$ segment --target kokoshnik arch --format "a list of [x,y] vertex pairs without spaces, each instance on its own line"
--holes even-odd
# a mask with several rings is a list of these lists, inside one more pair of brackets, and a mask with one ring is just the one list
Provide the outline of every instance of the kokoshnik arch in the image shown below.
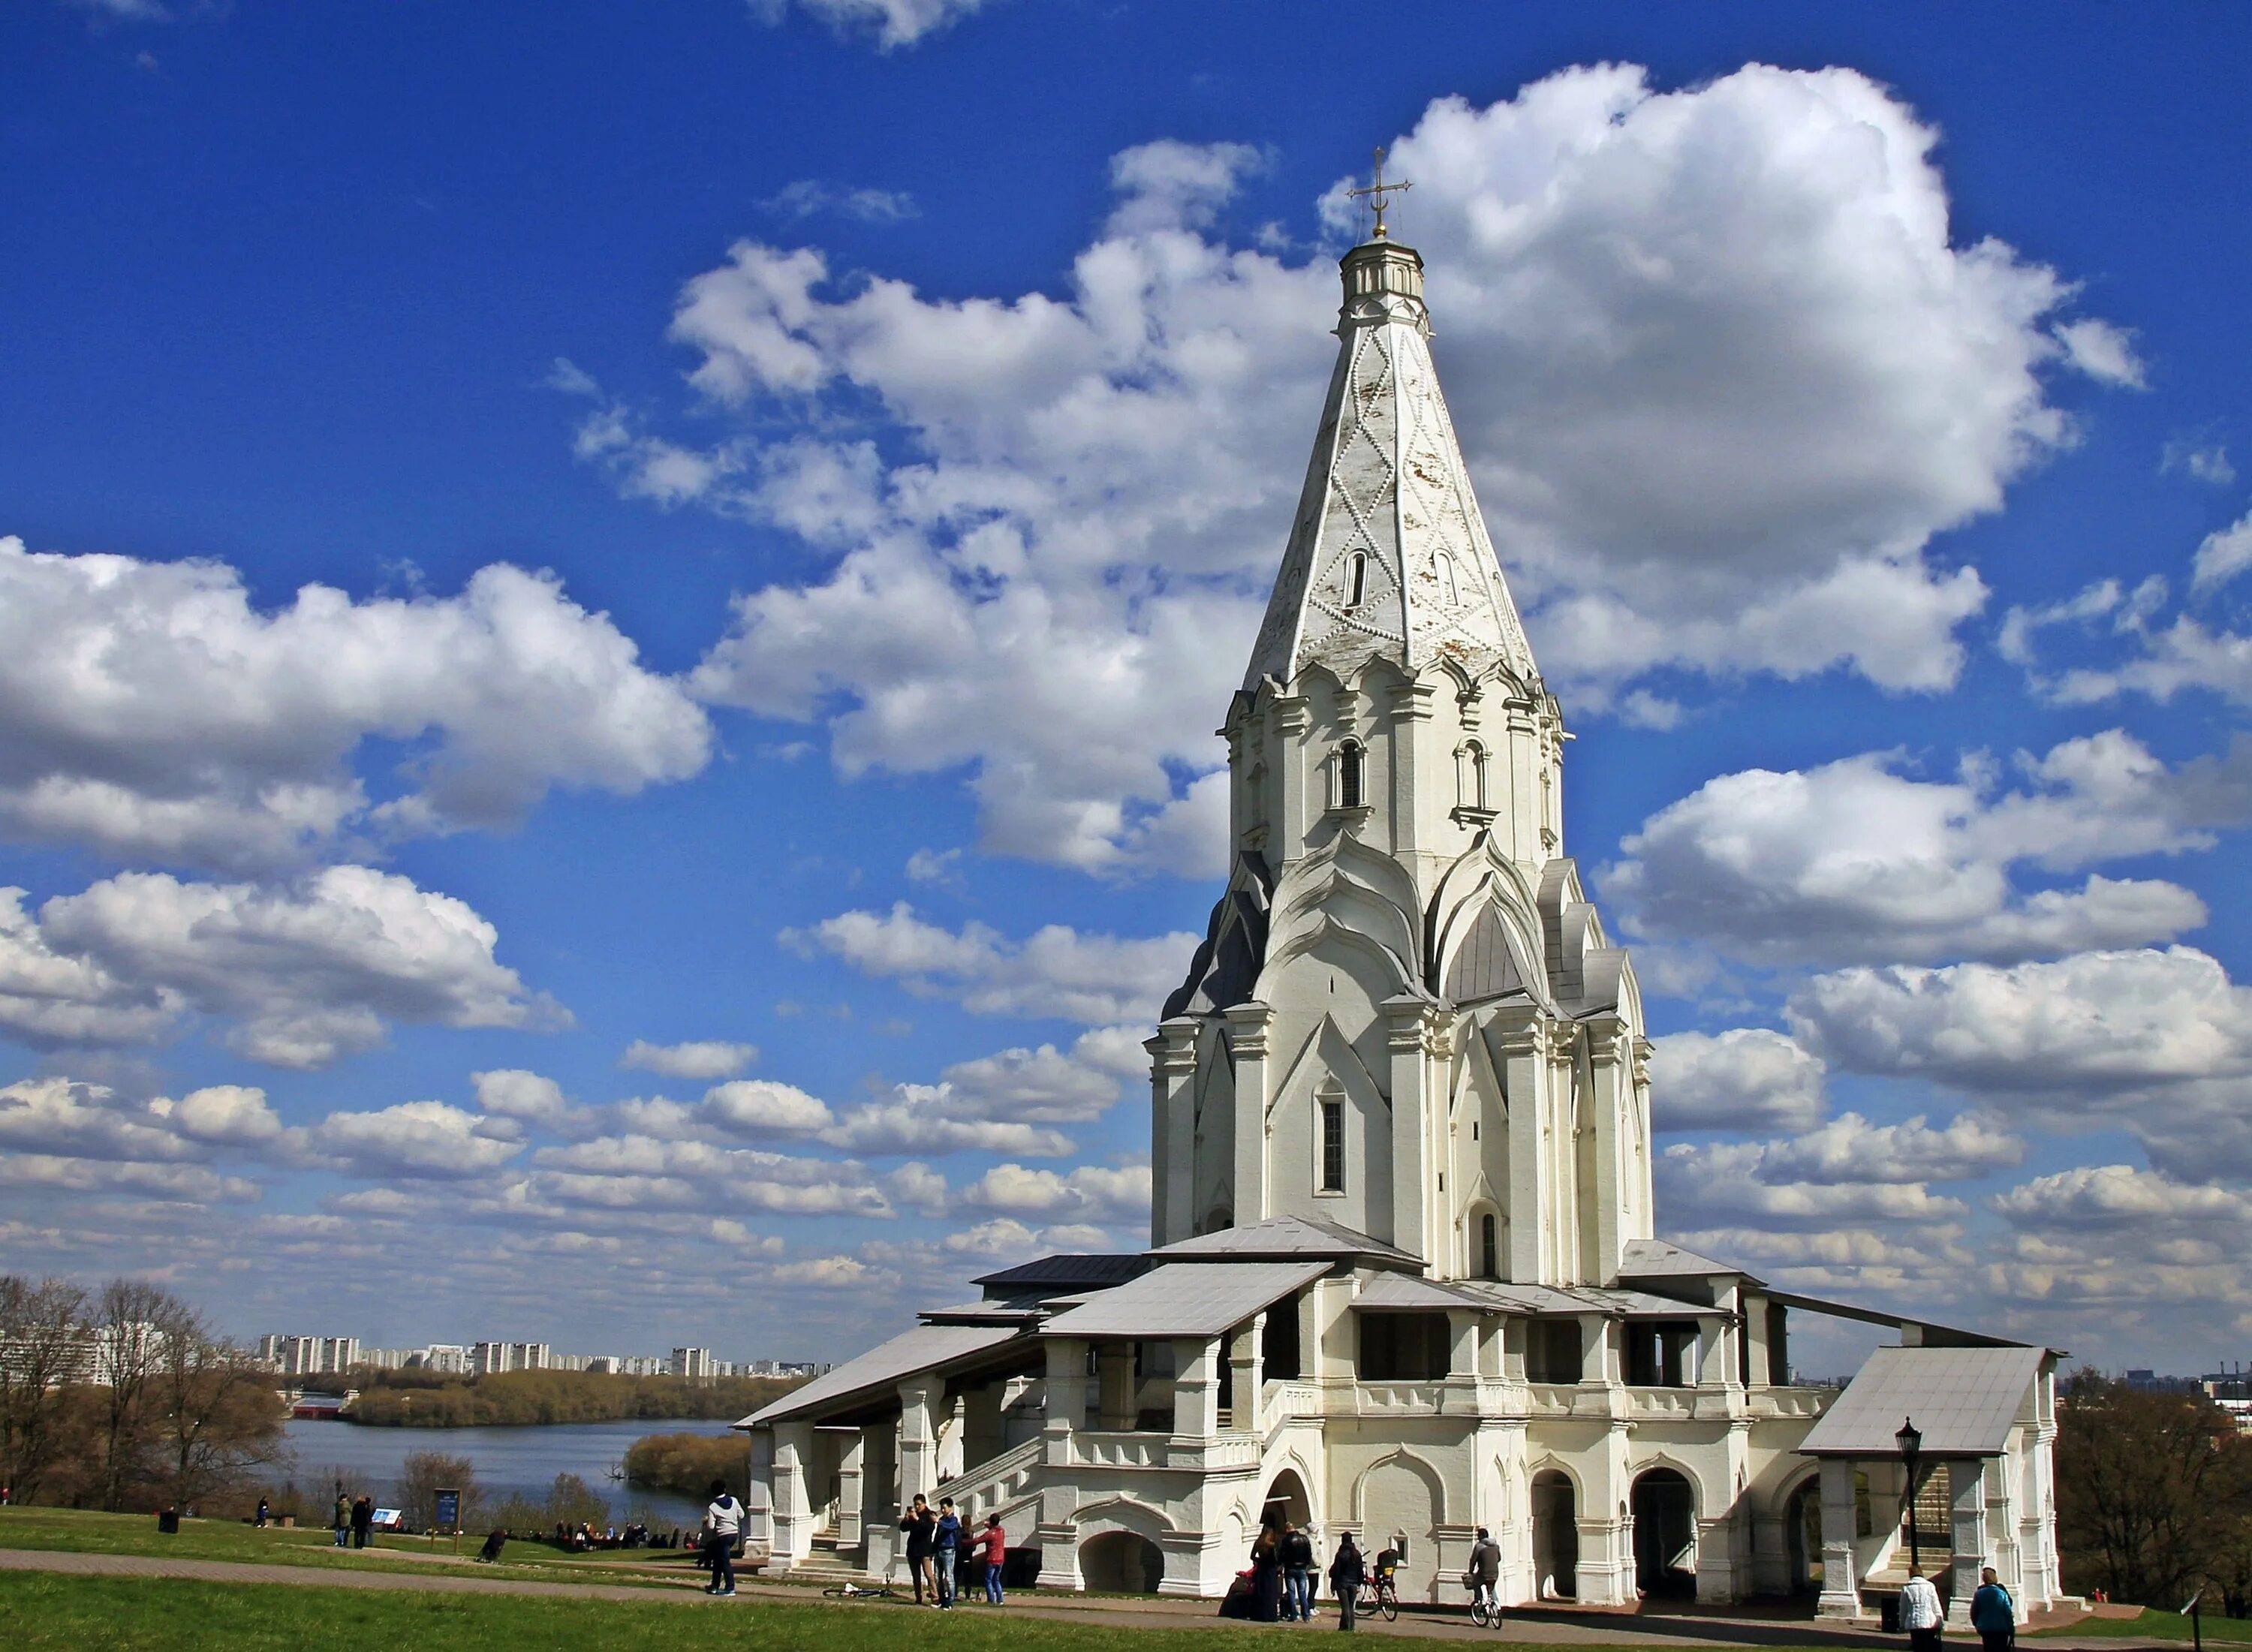
[[[1611,1604],[1677,1592],[1710,1601],[1818,1589],[1822,1612],[1857,1616],[1905,1578],[1907,1508],[1964,1617],[1980,1565],[1995,1564],[2022,1610],[2060,1594],[2051,1476],[2055,1354],[1902,1316],[1800,1296],[1654,1237],[1648,1045],[1633,965],[1609,941],[1562,843],[1563,716],[1540,674],[1483,522],[1433,366],[1420,255],[1380,233],[1344,257],[1339,353],[1273,596],[1227,718],[1233,871],[1204,940],[1151,1040],[1153,1211],[1147,1253],[1052,1256],[972,1281],[982,1291],[747,1418],[771,1569],[900,1575],[898,1510],[916,1493],[952,1496],[970,1521],[998,1512],[1044,1586],[1223,1593],[1265,1518],[1404,1544],[1403,1598],[1451,1600],[1478,1524],[1504,1549],[1503,1598]],[[1790,1309],[1843,1315],[1899,1329],[1844,1391],[1791,1385],[1785,1339]],[[1892,1436],[1911,1411],[1926,1439],[1912,1489]]]

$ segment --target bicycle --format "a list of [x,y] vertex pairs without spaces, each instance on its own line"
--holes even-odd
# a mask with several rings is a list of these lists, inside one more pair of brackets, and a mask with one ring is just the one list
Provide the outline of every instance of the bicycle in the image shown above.
[[895,1600],[902,1598],[898,1592],[886,1586],[879,1586],[871,1589],[848,1582],[823,1589],[821,1593],[824,1598],[862,1600]]
[[1498,1630],[1503,1627],[1504,1613],[1498,1598],[1490,1600],[1482,1589],[1473,1587],[1470,1612],[1471,1621],[1477,1627]]
[[1357,1610],[1364,1614],[1371,1612],[1380,1613],[1387,1621],[1397,1621],[1399,1608],[1399,1600],[1392,1574],[1387,1571],[1363,1580],[1356,1602]]

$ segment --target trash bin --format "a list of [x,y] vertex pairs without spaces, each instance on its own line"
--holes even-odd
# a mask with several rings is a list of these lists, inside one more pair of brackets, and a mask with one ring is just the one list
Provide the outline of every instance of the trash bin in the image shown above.
[[180,1516],[177,1510],[168,1509],[157,1512],[157,1524],[160,1533],[177,1534],[180,1529]]

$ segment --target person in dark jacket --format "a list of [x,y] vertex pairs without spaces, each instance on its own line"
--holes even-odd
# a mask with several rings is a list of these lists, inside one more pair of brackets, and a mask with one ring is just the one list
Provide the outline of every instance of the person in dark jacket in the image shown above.
[[372,1497],[363,1496],[352,1503],[351,1512],[352,1546],[357,1549],[365,1549],[370,1545],[374,1513],[374,1504]]
[[1366,1562],[1349,1532],[1342,1535],[1327,1574],[1339,1605],[1339,1630],[1346,1632],[1355,1631],[1355,1607],[1358,1593],[1366,1576]]
[[1310,1538],[1292,1523],[1285,1521],[1277,1547],[1285,1587],[1283,1602],[1284,1616],[1301,1621],[1310,1621],[1316,1559]]
[[1253,1591],[1252,1618],[1255,1621],[1273,1623],[1282,1618],[1282,1574],[1277,1533],[1272,1526],[1262,1526],[1253,1545],[1250,1555]]
[[958,1586],[957,1568],[963,1545],[963,1527],[951,1498],[942,1498],[934,1527],[932,1563],[937,1602],[941,1609],[952,1610]]
[[907,1536],[906,1553],[914,1583],[916,1604],[939,1606],[935,1577],[933,1572],[932,1558],[935,1538],[936,1518],[923,1494],[914,1495],[909,1511],[900,1519],[900,1529]]
[[1994,1567],[1983,1568],[1980,1585],[1972,1599],[1970,1614],[1972,1628],[1980,1635],[1984,1652],[2008,1652],[2014,1642],[2016,1625],[2014,1603],[2006,1588],[2000,1584]]

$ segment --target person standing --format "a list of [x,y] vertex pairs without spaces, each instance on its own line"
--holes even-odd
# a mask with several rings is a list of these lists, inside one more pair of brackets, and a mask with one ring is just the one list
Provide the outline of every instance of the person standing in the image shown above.
[[710,1502],[704,1514],[703,1551],[711,1570],[711,1580],[705,1592],[721,1598],[733,1598],[736,1593],[733,1560],[734,1546],[741,1524],[744,1506],[731,1496],[725,1481],[715,1479],[709,1485]]
[[374,1510],[372,1497],[364,1495],[352,1503],[350,1513],[352,1535],[352,1546],[356,1549],[365,1549],[370,1546]]
[[1900,1622],[1915,1652],[1938,1652],[1942,1638],[1943,1609],[1936,1586],[1918,1571],[1912,1569],[1900,1597]]
[[932,1558],[936,1522],[924,1494],[914,1495],[909,1510],[899,1524],[907,1539],[907,1557],[914,1586],[916,1604],[937,1606],[935,1579],[932,1575]]
[[1006,1552],[1006,1534],[999,1518],[997,1515],[988,1517],[984,1530],[975,1539],[973,1548],[982,1551],[985,1595],[989,1605],[1004,1604],[1003,1571]]
[[339,1549],[347,1547],[353,1506],[351,1502],[344,1494],[339,1483],[332,1510],[332,1525],[335,1546]]
[[1262,1525],[1250,1552],[1252,1583],[1252,1621],[1273,1623],[1282,1617],[1282,1576],[1278,1534],[1272,1525]]
[[264,1529],[268,1526],[271,1516],[270,1503],[267,1498],[261,1496],[258,1503],[255,1516],[255,1525],[260,1529]]
[[1366,1576],[1366,1562],[1349,1532],[1342,1535],[1327,1574],[1339,1605],[1339,1630],[1354,1633],[1357,1595]]
[[1472,1590],[1474,1602],[1482,1603],[1498,1620],[1498,1611],[1497,1591],[1501,1559],[1498,1545],[1491,1539],[1487,1528],[1479,1525],[1469,1559],[1468,1572]]
[[941,1610],[952,1610],[957,1589],[957,1566],[960,1560],[963,1534],[962,1525],[951,1498],[942,1498],[933,1531],[933,1565],[938,1605]]
[[1284,1616],[1301,1622],[1310,1621],[1316,1559],[1310,1537],[1286,1519],[1278,1544],[1278,1558],[1282,1569],[1284,1586]]
[[1980,1584],[1972,1599],[1970,1614],[1972,1628],[1980,1635],[1984,1652],[2009,1652],[2014,1643],[2016,1625],[2014,1602],[2005,1587],[2000,1584],[1995,1569],[1990,1566],[1982,1569]]

